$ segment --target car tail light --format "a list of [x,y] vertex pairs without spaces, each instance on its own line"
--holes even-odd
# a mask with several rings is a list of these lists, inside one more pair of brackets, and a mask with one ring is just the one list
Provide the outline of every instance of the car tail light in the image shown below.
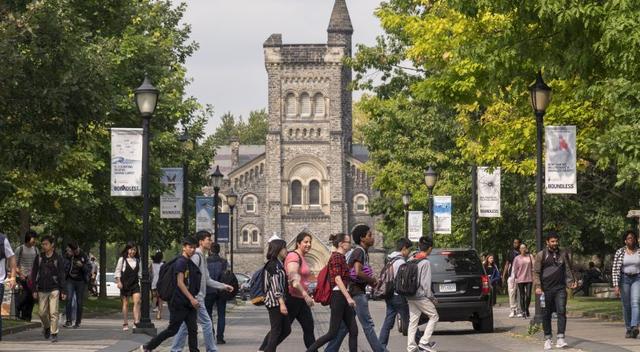
[[482,275],[481,277],[482,285],[482,289],[481,291],[482,295],[490,295],[491,291],[491,287],[489,283],[489,276],[487,275]]

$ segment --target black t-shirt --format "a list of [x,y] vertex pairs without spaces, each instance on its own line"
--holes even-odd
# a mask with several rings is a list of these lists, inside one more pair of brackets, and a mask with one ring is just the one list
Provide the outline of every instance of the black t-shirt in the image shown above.
[[564,257],[559,251],[553,252],[547,249],[543,250],[543,260],[541,270],[541,284],[543,291],[558,291],[566,289],[566,265]]
[[[354,269],[355,262],[360,262],[364,266],[369,266],[369,259],[368,254],[363,248],[358,246],[359,247],[354,248],[348,259],[347,263],[350,269],[350,271],[355,272],[355,267]],[[355,296],[366,293],[366,289],[367,283],[358,278],[352,280],[350,287],[350,295]]]
[[509,264],[508,263],[508,268],[507,277],[510,277],[511,275],[514,259],[519,255],[520,255],[519,251],[514,249],[512,249],[508,252],[506,260]]
[[[184,282],[192,296],[196,297],[200,289],[201,278],[201,274],[198,268],[190,259],[183,256],[181,256],[174,262],[176,275],[180,273],[184,273]],[[191,307],[189,300],[176,285],[176,294],[174,295],[173,304],[187,306]]]

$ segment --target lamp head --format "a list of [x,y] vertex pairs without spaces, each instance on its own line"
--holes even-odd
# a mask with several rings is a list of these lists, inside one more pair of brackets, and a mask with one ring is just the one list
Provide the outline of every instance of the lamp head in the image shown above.
[[536,82],[529,87],[531,99],[531,105],[535,112],[540,113],[544,113],[550,101],[552,91],[550,87],[546,85],[542,77],[541,71],[539,71],[536,80]]
[[437,182],[438,174],[433,170],[431,166],[429,166],[428,170],[426,170],[424,174],[425,178],[425,183],[429,190],[432,190],[435,186]]
[[145,74],[145,78],[142,84],[134,90],[135,96],[135,100],[138,110],[142,117],[146,118],[150,118],[153,114],[156,108],[159,94],[159,92],[151,83],[151,82]]

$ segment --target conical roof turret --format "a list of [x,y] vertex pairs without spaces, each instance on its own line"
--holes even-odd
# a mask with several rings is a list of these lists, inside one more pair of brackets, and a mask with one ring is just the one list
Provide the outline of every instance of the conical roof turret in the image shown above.
[[335,1],[328,28],[328,33],[336,33],[353,34],[353,29],[348,9],[345,0],[337,0]]

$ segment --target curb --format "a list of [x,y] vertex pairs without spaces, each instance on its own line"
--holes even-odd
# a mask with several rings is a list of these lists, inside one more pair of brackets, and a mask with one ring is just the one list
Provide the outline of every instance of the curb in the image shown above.
[[2,336],[18,333],[32,329],[39,328],[43,325],[39,322],[32,322],[19,326],[17,326],[3,329],[2,332]]
[[[623,321],[623,317],[619,314],[597,313],[589,311],[575,312],[567,311],[567,317],[574,318],[594,318],[603,321],[607,321],[616,322]],[[502,308],[508,308],[508,304],[497,303],[493,307]]]

